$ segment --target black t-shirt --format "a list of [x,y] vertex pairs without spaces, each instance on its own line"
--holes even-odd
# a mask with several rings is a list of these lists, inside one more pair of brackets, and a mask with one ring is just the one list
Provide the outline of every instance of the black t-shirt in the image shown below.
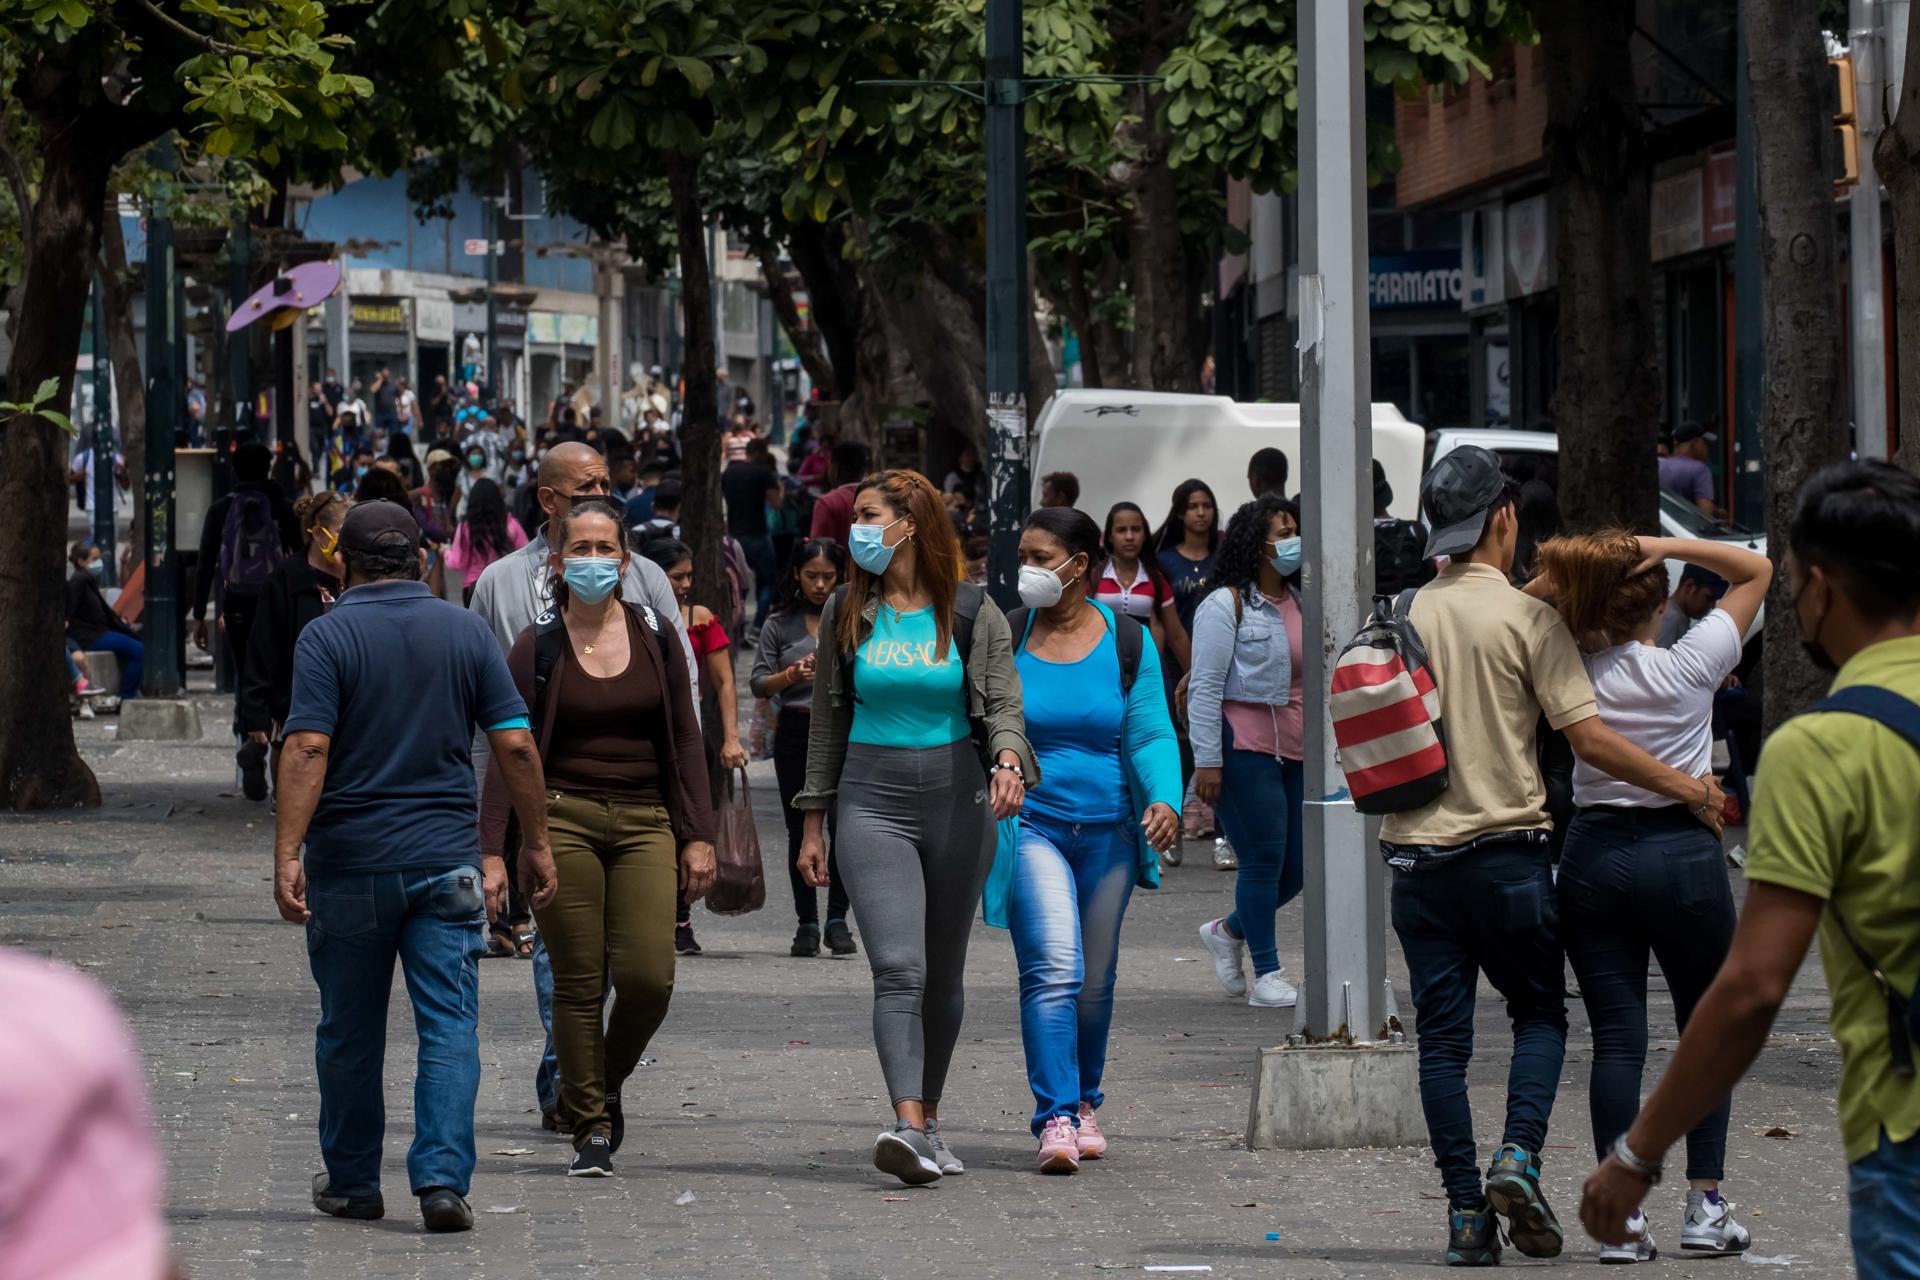
[[382,384],[374,393],[375,407],[376,414],[382,417],[398,417],[398,384],[391,380]]
[[327,409],[328,400],[323,395],[311,395],[308,404],[311,429],[324,435],[331,428],[332,418]]
[[768,491],[777,487],[778,481],[772,468],[763,464],[748,462],[736,462],[725,468],[721,480],[728,516],[728,532],[735,537],[763,537],[767,535],[766,496]]

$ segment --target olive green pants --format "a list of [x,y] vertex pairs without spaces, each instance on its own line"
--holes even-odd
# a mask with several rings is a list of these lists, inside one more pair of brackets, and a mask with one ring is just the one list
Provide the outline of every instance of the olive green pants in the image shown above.
[[607,1102],[632,1072],[667,1013],[673,988],[675,959],[673,939],[677,875],[676,845],[665,808],[549,791],[547,801],[550,840],[559,884],[552,902],[535,914],[553,968],[552,1030],[559,1064],[561,1106],[573,1117],[575,1146],[610,1131]]

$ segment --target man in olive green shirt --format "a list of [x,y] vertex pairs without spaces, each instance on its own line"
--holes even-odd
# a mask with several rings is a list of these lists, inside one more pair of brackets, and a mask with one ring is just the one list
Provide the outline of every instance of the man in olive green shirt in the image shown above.
[[[1689,1023],[1664,1079],[1628,1132],[1587,1183],[1581,1214],[1589,1233],[1608,1243],[1626,1240],[1626,1220],[1645,1195],[1663,1153],[1727,1093],[1756,1058],[1817,929],[1831,1003],[1830,1027],[1844,1054],[1838,1109],[1850,1172],[1854,1258],[1862,1280],[1920,1275],[1920,1086],[1895,1070],[1886,1000],[1842,931],[1840,919],[1900,996],[1912,995],[1920,978],[1920,749],[1878,721],[1848,712],[1829,711],[1799,716],[1776,731],[1760,759],[1747,875],[1750,887],[1730,955]],[[1879,688],[1920,703],[1920,480],[1883,462],[1840,464],[1823,470],[1802,490],[1790,531],[1787,563],[1800,639],[1816,662],[1838,671],[1832,689]]]

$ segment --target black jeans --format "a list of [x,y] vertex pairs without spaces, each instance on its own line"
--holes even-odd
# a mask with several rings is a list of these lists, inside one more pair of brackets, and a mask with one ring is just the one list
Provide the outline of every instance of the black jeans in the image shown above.
[[219,619],[224,622],[224,648],[233,688],[236,694],[233,732],[238,735],[243,731],[240,725],[237,694],[246,663],[246,655],[259,602],[258,594],[229,593],[222,590],[218,605]]
[[1426,871],[1396,871],[1392,892],[1392,920],[1409,965],[1417,1033],[1422,1103],[1438,1167],[1453,1207],[1477,1207],[1485,1202],[1465,1077],[1473,1049],[1476,985],[1481,972],[1505,998],[1514,1036],[1503,1139],[1538,1155],[1543,1146],[1563,1062],[1567,1032],[1563,962],[1555,895],[1544,845],[1498,840]]
[[[803,787],[812,715],[807,711],[782,709],[776,719],[773,752],[778,788],[788,836],[788,865],[798,923],[816,925],[819,921],[817,890],[802,878],[796,866],[804,833],[805,813],[793,807],[793,800]],[[830,840],[828,862],[828,921],[845,921],[849,909],[848,896],[839,872],[836,852]]]
[[[1594,1045],[1589,1103],[1595,1148],[1602,1157],[1640,1109],[1642,1076],[1648,1047],[1648,968],[1650,955],[1658,961],[1672,997],[1679,1029],[1683,1030],[1730,948],[1736,913],[1719,840],[1682,806],[1654,808],[1582,807],[1570,828],[1560,866],[1559,891],[1565,944],[1591,1021]],[[1730,1096],[1699,1122],[1687,1136],[1689,1179],[1723,1178]]]

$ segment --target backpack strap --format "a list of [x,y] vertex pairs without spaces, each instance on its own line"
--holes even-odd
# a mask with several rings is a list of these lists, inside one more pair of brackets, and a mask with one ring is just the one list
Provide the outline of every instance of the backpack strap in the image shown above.
[[959,650],[964,671],[970,659],[974,627],[985,598],[985,589],[977,584],[963,582],[957,585],[954,604],[953,637]]
[[534,697],[531,713],[536,735],[543,721],[544,699],[549,682],[565,651],[565,626],[557,609],[551,608],[535,619],[534,672]]
[[[1920,751],[1920,704],[1884,687],[1862,685],[1835,691],[1809,709],[1808,713],[1838,713],[1855,715],[1881,724]],[[1910,999],[1893,989],[1881,966],[1859,942],[1831,898],[1826,905],[1850,949],[1874,981],[1887,1008],[1890,1056],[1897,1076],[1913,1077],[1915,1068],[1908,1007]]]
[[1116,611],[1114,615],[1115,623],[1115,640],[1119,663],[1123,698],[1130,693],[1137,675],[1144,643],[1144,627],[1135,619],[1125,613]]

